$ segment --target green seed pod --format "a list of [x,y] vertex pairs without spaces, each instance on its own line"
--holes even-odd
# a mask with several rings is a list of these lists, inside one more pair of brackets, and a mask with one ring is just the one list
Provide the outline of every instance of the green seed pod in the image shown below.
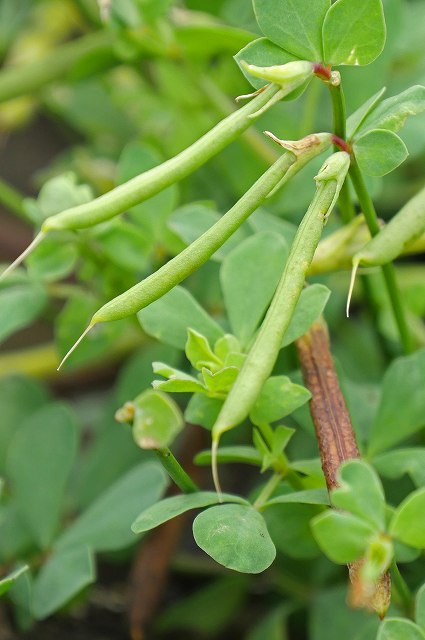
[[425,230],[425,187],[420,192],[407,202],[403,207],[378,234],[374,237],[359,251],[353,257],[353,267],[347,303],[347,317],[349,314],[349,308],[358,266],[380,266],[391,262],[400,255],[422,235]]
[[332,142],[332,135],[327,132],[308,136],[308,144],[298,143],[288,143],[293,151],[288,151],[271,166],[227,213],[213,226],[178,255],[154,273],[124,293],[107,303],[94,314],[89,326],[62,362],[60,366],[72,352],[90,329],[97,323],[121,319],[136,313],[162,296],[192,273],[208,260],[212,255],[264,201],[270,192],[285,178],[285,182],[298,172],[308,161],[328,148]]
[[285,94],[277,85],[269,85],[250,102],[224,119],[190,146],[172,158],[87,203],[75,206],[49,217],[43,222],[41,230],[27,248],[0,276],[0,281],[25,259],[45,237],[48,232],[55,230],[76,230],[91,227],[109,220],[136,205],[147,200],[176,182],[180,181],[205,163],[237,138],[265,111]]
[[359,251],[353,258],[353,263],[368,266],[379,266],[392,261],[402,253],[408,245],[418,239],[425,230],[425,187],[406,203],[403,207],[378,234]]
[[219,440],[222,434],[238,425],[246,418],[257,399],[265,382],[271,374],[282,344],[283,338],[292,317],[298,300],[304,286],[306,274],[310,266],[326,220],[336,203],[350,164],[350,156],[344,152],[337,152],[325,162],[316,178],[317,188],[315,196],[297,231],[285,268],[270,306],[256,339],[234,384],[222,408],[212,431],[213,476],[216,487],[220,492],[215,461]]
[[281,65],[262,67],[251,64],[241,60],[240,64],[246,72],[253,76],[278,85],[285,90],[289,88],[291,92],[303,84],[308,80],[313,77],[314,71],[314,64],[311,62],[297,60]]

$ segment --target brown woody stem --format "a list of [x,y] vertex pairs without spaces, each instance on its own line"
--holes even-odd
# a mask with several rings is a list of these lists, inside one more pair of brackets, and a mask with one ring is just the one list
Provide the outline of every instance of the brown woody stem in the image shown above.
[[[312,395],[310,402],[310,409],[318,442],[323,471],[329,492],[338,486],[338,469],[343,462],[360,456],[348,409],[340,387],[330,349],[329,337],[325,321],[321,319],[310,327],[312,328],[296,342],[304,380]],[[389,572],[383,573],[372,589],[363,582],[361,571],[363,559],[348,565],[351,584],[349,599],[351,606],[375,610],[382,620],[389,606],[391,595],[391,581]]]
[[310,409],[317,437],[322,465],[328,489],[331,490],[337,486],[337,471],[343,461],[360,457],[350,417],[345,400],[340,388],[331,353],[327,328],[324,321],[320,320],[314,324],[308,332],[296,342],[304,380],[311,393]]

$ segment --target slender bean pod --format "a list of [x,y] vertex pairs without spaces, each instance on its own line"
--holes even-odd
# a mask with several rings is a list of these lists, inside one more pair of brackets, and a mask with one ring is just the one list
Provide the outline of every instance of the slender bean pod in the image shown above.
[[337,200],[350,164],[350,156],[343,151],[331,156],[325,163],[316,178],[317,190],[314,198],[298,229],[284,270],[271,304],[255,341],[239,374],[220,412],[212,431],[213,449],[213,475],[216,488],[220,491],[214,460],[221,435],[239,424],[248,416],[273,368],[282,344],[283,338],[289,324],[305,282],[305,278],[321,236],[323,227]]
[[420,192],[410,199],[394,217],[364,247],[353,256],[353,267],[347,303],[347,316],[349,311],[349,307],[354,286],[356,274],[359,266],[381,266],[391,262],[405,251],[407,247],[419,239],[425,230],[425,187]]
[[[97,323],[121,319],[138,312],[162,296],[192,273],[208,260],[211,256],[263,202],[276,185],[282,181],[282,175],[288,180],[304,166],[307,162],[330,146],[333,137],[328,132],[311,136],[296,143],[288,143],[288,151],[271,166],[228,212],[213,226],[178,255],[154,273],[124,293],[107,303],[95,313],[86,332]],[[71,351],[78,345],[78,341]]]
[[259,117],[262,110],[271,107],[277,94],[281,95],[282,89],[276,85],[269,85],[265,90],[249,103],[231,114],[193,144],[169,160],[147,171],[91,201],[68,209],[49,217],[43,222],[41,230],[27,248],[0,276],[0,280],[4,278],[20,264],[42,241],[49,231],[58,230],[76,230],[90,227],[109,220],[135,205],[147,200],[171,185],[193,172],[233,141]]
[[185,150],[158,166],[145,172],[95,199],[91,202],[76,206],[48,218],[44,222],[42,228],[44,232],[56,229],[78,229],[90,227],[108,220],[130,208],[150,198],[174,183],[184,178],[202,165],[233,141],[246,129],[252,124],[255,115],[279,90],[278,85],[271,85],[253,100],[220,122],[212,129]]
[[425,230],[425,187],[405,204],[401,210],[391,219],[387,225],[354,256],[353,261],[361,265],[374,266],[382,265],[392,261],[402,253],[408,245],[418,239]]

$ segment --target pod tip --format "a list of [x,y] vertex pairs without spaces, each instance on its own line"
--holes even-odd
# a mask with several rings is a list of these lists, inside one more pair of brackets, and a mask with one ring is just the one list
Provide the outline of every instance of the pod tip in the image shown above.
[[57,371],[59,371],[67,360],[75,350],[88,333],[93,327],[95,323],[90,323],[88,326],[78,339],[66,354],[62,360],[57,368]]
[[359,262],[358,260],[353,262],[353,266],[351,274],[350,284],[347,298],[346,311],[346,317],[349,318],[350,308],[351,301],[354,288],[355,281],[357,272],[359,266]]
[[47,232],[40,231],[34,238],[27,248],[1,273],[0,277],[0,281],[6,278],[8,274],[15,270],[16,267],[20,265],[31,252],[38,246],[45,236]]

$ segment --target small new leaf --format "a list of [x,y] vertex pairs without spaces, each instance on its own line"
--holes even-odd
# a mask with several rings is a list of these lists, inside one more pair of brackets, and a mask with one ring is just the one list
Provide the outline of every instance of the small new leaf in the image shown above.
[[211,370],[215,372],[222,367],[222,362],[213,352],[206,337],[193,329],[188,328],[188,337],[185,348],[187,358],[194,368],[200,370],[206,366]]
[[135,412],[133,423],[133,436],[136,442],[142,449],[159,449],[169,446],[180,431],[184,425],[183,417],[177,404],[169,397],[163,393],[153,390],[147,390],[134,400]]

